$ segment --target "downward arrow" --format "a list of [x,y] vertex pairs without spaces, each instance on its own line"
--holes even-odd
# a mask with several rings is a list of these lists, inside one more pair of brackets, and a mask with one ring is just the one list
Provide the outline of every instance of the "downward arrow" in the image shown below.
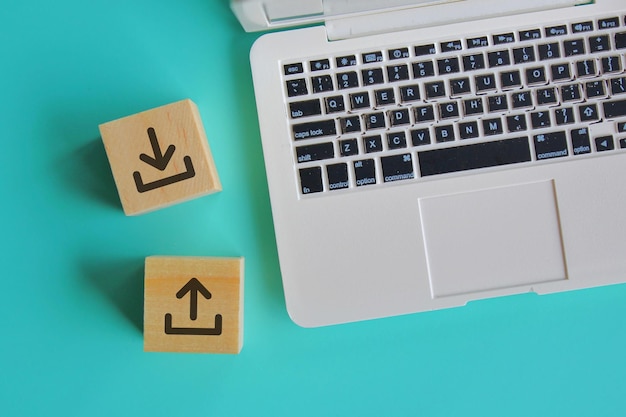
[[154,158],[146,154],[141,154],[139,157],[142,161],[162,171],[166,168],[175,150],[175,145],[170,145],[167,149],[165,153],[166,154],[162,154],[154,128],[150,127],[147,131],[150,141],[154,155]]
[[186,293],[190,292],[190,320],[197,320],[197,295],[199,291],[206,299],[211,299],[211,293],[195,278],[193,278],[186,284],[176,293],[176,297],[180,299],[184,297]]

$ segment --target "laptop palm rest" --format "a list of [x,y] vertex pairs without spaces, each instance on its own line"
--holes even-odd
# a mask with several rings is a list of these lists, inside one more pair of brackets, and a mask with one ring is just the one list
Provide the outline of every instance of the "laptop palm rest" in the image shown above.
[[431,294],[434,298],[514,287],[567,279],[566,270],[554,180],[543,181],[419,199],[419,206],[429,274]]

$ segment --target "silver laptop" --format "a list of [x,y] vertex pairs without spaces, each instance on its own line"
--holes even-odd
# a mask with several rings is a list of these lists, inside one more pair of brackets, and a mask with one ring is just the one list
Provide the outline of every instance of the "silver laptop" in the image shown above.
[[232,7],[247,31],[308,25],[263,35],[252,47],[251,64],[284,291],[290,317],[300,326],[313,327],[460,306],[472,300],[528,292],[543,294],[626,282],[626,1],[618,0],[575,1],[571,0],[351,1],[233,0]]

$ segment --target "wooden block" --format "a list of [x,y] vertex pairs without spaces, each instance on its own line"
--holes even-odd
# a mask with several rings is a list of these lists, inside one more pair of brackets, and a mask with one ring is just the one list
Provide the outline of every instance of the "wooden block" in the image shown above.
[[144,318],[144,351],[175,352],[239,353],[242,347],[243,339],[243,258],[177,257],[163,257],[156,256],[145,258]]
[[197,107],[190,99],[180,101],[99,125],[99,128],[125,214],[136,215],[221,190],[221,186]]

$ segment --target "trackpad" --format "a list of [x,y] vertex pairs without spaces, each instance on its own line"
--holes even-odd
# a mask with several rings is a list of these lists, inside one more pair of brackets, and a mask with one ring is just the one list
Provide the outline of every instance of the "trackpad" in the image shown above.
[[432,298],[567,279],[554,184],[552,180],[420,199],[419,203],[430,278]]

